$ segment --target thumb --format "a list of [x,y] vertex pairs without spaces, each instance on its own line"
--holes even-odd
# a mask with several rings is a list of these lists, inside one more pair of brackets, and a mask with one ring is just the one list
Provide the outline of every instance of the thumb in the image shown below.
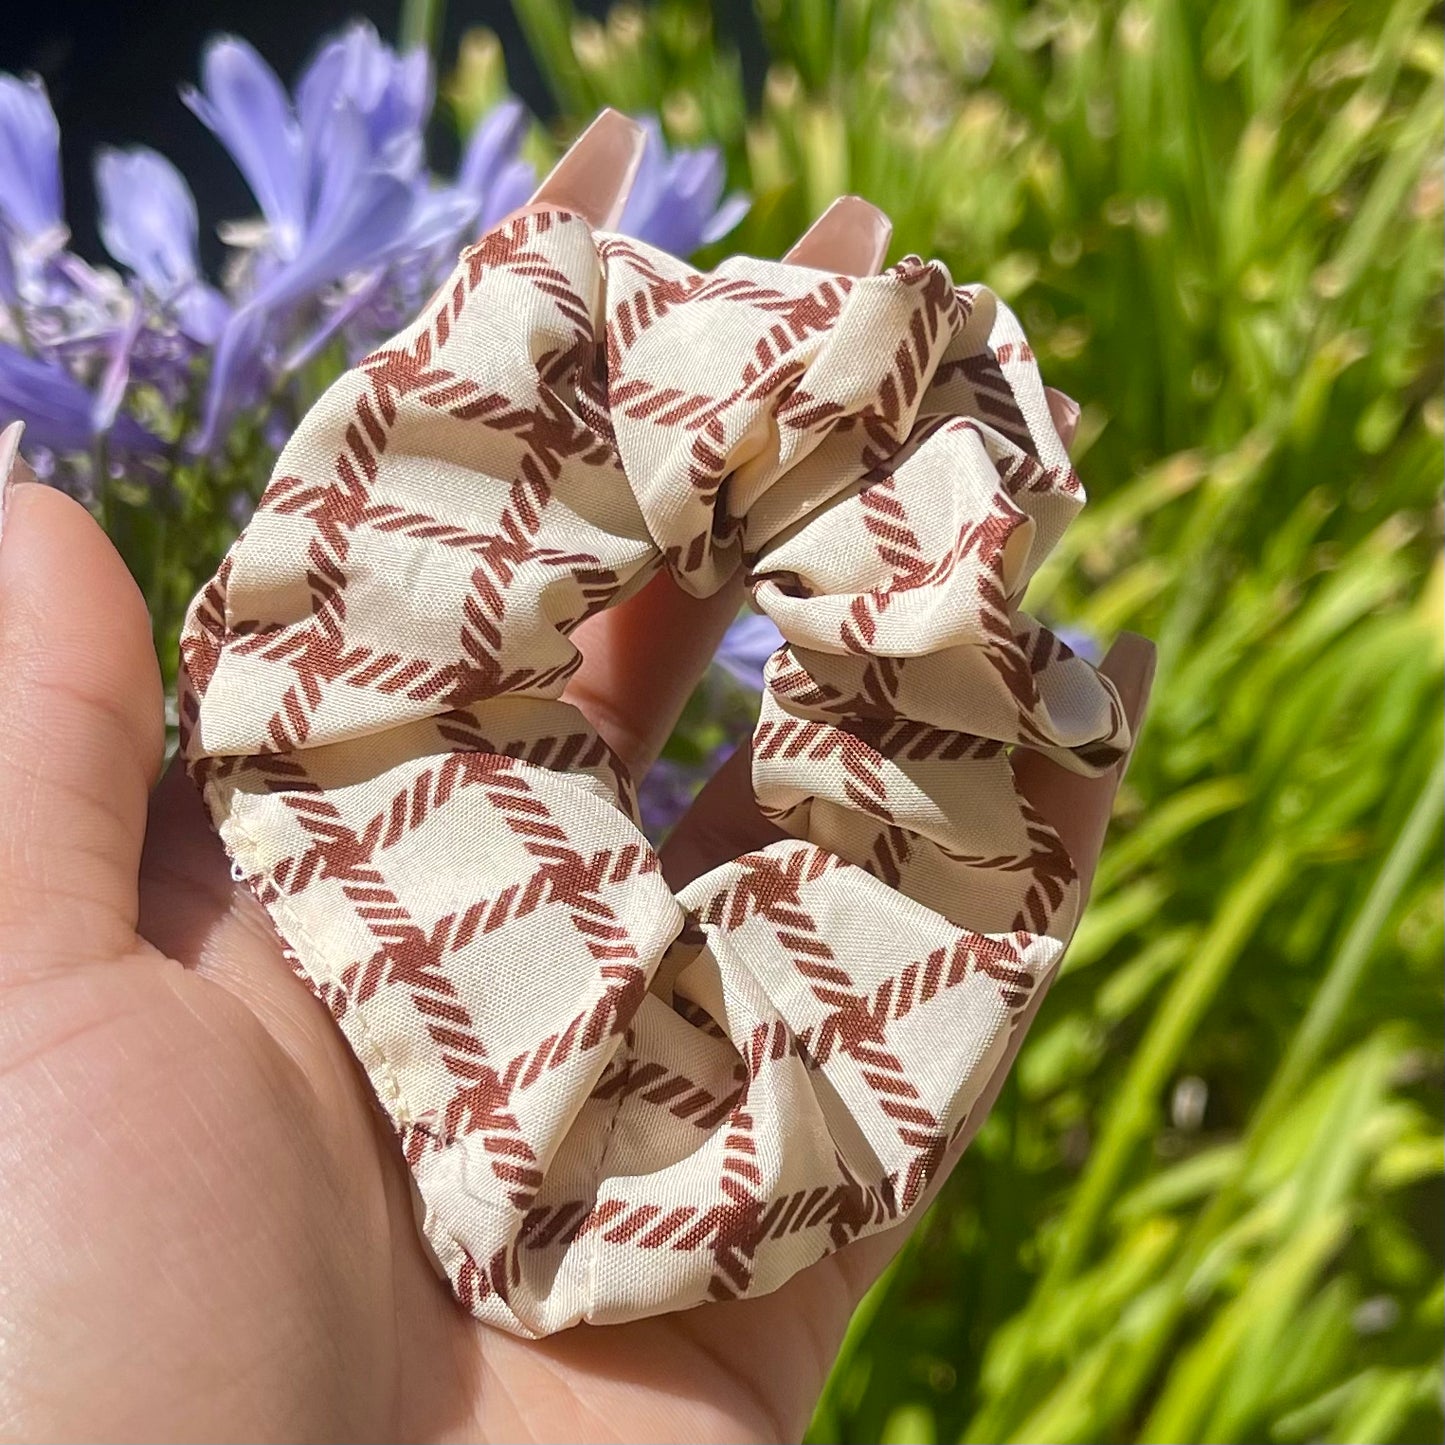
[[137,874],[150,786],[159,770],[164,738],[160,680],[145,604],[120,557],[90,515],[75,500],[39,484],[17,452],[22,428],[18,422],[0,433],[0,822],[0,982],[134,949],[137,911]]

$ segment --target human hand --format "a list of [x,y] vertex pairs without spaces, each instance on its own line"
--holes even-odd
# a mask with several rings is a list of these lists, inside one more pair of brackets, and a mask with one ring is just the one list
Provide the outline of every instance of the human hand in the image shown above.
[[[263,913],[235,883],[189,782],[174,770],[155,788],[163,737],[159,679],[143,604],[119,557],[83,510],[56,492],[22,483],[12,488],[0,545],[0,1121],[0,1234],[6,1250],[0,1313],[0,1433],[18,1438],[769,1439],[801,1435],[856,1302],[902,1241],[902,1230],[863,1240],[803,1272],[773,1295],[528,1342],[483,1327],[454,1306],[418,1244],[405,1167],[339,1032],[288,968]],[[740,600],[734,589],[699,602],[660,578],[629,602],[578,629],[585,662],[567,692],[638,777],[655,757]],[[745,749],[711,783],[663,855],[673,887],[776,836],[753,804]],[[1080,779],[1032,753],[1017,762],[1020,784],[1061,836],[1088,881],[1118,778]],[[636,139],[617,117],[595,127],[549,179],[538,199],[568,205],[603,226],[625,188]],[[835,207],[794,249],[792,260],[862,274],[881,264],[888,223],[852,200]],[[1153,659],[1148,644],[1126,638],[1105,661],[1137,730]],[[982,1122],[1042,993],[1038,993],[958,1147]],[[664,677],[653,666],[660,651],[676,660]]]

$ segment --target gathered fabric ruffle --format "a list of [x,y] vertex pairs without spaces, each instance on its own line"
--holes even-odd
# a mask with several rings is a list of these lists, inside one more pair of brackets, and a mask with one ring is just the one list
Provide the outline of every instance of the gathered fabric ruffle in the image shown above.
[[[416,1186],[420,1230],[460,1300],[483,1319],[528,1336],[769,1291],[850,1239],[892,1227],[918,1205],[1003,1054],[1015,1019],[1068,943],[1079,904],[1073,861],[1014,784],[1010,754],[1024,747],[1091,774],[1124,756],[1129,731],[1114,687],[1016,604],[1083,499],[1022,330],[995,295],[915,258],[866,280],[740,257],[705,275],[667,255],[545,208],[514,216],[475,244],[415,322],[330,387],[285,447],[254,517],[191,608],[182,640],[181,745],[235,869],[269,912],[293,966],[333,1013],[396,1129]],[[633,780],[563,692],[580,659],[570,635],[585,618],[634,594],[661,568],[702,596],[740,572],[787,642],[768,663],[752,761],[758,804],[788,837],[716,869],[673,896],[637,823]]]

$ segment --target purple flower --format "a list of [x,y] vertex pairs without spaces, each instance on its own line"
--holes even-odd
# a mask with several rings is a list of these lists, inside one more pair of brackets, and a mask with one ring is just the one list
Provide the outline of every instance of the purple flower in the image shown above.
[[417,196],[414,182],[421,163],[420,125],[431,102],[425,56],[400,57],[383,45],[369,26],[357,26],[323,48],[302,76],[294,108],[275,74],[248,44],[227,36],[211,43],[202,62],[204,91],[185,93],[187,103],[228,149],[252,190],[268,224],[253,261],[251,289],[222,332],[215,354],[199,449],[214,449],[235,410],[260,400],[271,374],[282,362],[282,339],[272,333],[292,310],[355,271],[385,263],[408,226]]
[[657,760],[645,775],[637,792],[643,831],[656,847],[667,832],[685,813],[708,775],[708,768],[700,764],[691,764],[665,757]]
[[763,670],[768,659],[784,642],[784,638],[770,618],[760,613],[744,613],[738,617],[726,632],[713,659],[714,665],[738,683],[756,693],[761,693],[763,686]]
[[20,283],[8,240],[0,227],[0,301],[9,306],[18,304],[20,297]]
[[524,202],[536,186],[535,168],[515,155],[526,126],[526,112],[517,100],[509,98],[499,103],[474,131],[466,145],[454,184],[433,184],[423,177],[414,182],[412,210],[405,228],[380,265],[352,277],[328,299],[325,318],[286,361],[287,368],[307,361],[338,333],[345,337],[347,353],[353,360],[373,349],[379,341],[403,326],[453,267],[460,244],[480,233]]
[[[89,452],[103,430],[92,393],[57,364],[29,356],[0,341],[0,420],[25,419],[27,443],[61,455]],[[118,451],[148,451],[159,445],[153,436],[129,417],[118,418],[110,437]]]
[[69,236],[63,219],[58,126],[42,82],[34,77],[24,80],[0,72],[0,301],[13,307],[39,296],[46,288],[46,271],[52,256],[64,246]]
[[[397,53],[368,24],[357,24],[324,42],[290,93],[253,47],[235,37],[217,37],[203,51],[200,87],[183,89],[183,100],[229,152],[255,198],[260,217],[221,229],[232,251],[223,294],[207,282],[199,266],[197,209],[185,180],[164,156],[143,148],[101,151],[95,165],[101,238],[119,270],[90,265],[69,250],[62,206],[58,126],[41,82],[0,74],[0,349],[0,408],[28,419],[35,446],[85,475],[89,457],[105,454],[145,467],[165,446],[135,415],[159,416],[157,429],[169,439],[195,407],[202,417],[193,448],[214,453],[237,412],[251,407],[263,445],[275,445],[288,373],[340,345],[354,358],[405,323],[452,266],[459,246],[525,202],[537,183],[533,168],[517,154],[529,119],[515,98],[498,103],[468,140],[455,177],[442,182],[426,170],[424,131],[434,100],[431,70],[423,52]],[[648,144],[623,228],[683,255],[728,230],[747,207],[742,197],[723,198],[724,172],[715,148],[670,152],[655,120],[647,120]],[[727,644],[721,667],[754,686],[756,669]]]
[[202,56],[202,89],[182,87],[182,100],[222,143],[245,178],[269,226],[269,241],[283,259],[295,254],[303,236],[306,207],[306,186],[302,166],[302,141],[300,127],[286,92],[274,72],[247,42],[231,36],[220,36],[210,41]]
[[[116,276],[98,272],[63,248],[68,235],[61,208],[58,127],[43,86],[0,74],[0,290],[11,309],[2,322],[7,339],[0,354],[0,414],[26,419],[34,445],[46,454],[88,453],[113,423],[128,381],[130,355],[146,319]],[[128,419],[113,434],[117,450],[147,450],[158,444],[152,434]]]
[[99,229],[108,253],[159,295],[169,296],[198,279],[196,207],[189,188],[171,163],[156,152],[140,147],[127,151],[103,148],[96,157],[95,174],[100,212]]
[[250,259],[236,309],[218,340],[198,449],[216,448],[232,414],[262,398],[276,376],[310,361],[339,334],[358,355],[406,320],[452,264],[460,238],[512,209],[531,190],[533,171],[515,157],[525,120],[520,104],[505,101],[469,142],[455,186],[437,185],[424,171],[423,129],[433,101],[430,70],[423,52],[400,55],[384,44],[370,25],[358,24],[322,46],[297,85],[294,105],[274,73],[249,45],[228,36],[211,43],[202,62],[203,90],[185,92],[186,103],[223,143],[249,183],[264,216],[262,228],[231,228],[231,240],[250,242]]
[[465,147],[456,177],[456,189],[476,203],[475,220],[479,231],[491,226],[528,200],[535,188],[537,179],[534,167],[516,156],[526,127],[527,117],[522,103],[512,96],[499,103],[475,128]]
[[37,78],[22,80],[8,74],[0,74],[0,228],[22,246],[45,254],[62,246],[68,237],[63,218],[59,160],[59,129],[43,83]]
[[748,211],[750,202],[738,192],[724,198],[725,172],[722,154],[715,146],[670,151],[655,117],[640,118],[648,136],[644,155],[617,230],[684,258],[731,231]]
[[230,311],[222,296],[202,280],[198,256],[198,218],[190,188],[170,161],[152,150],[138,147],[128,151],[105,149],[98,154],[95,168],[101,238],[111,256],[130,271],[158,302],[174,313],[184,334],[203,346],[215,343]]
[[[231,311],[223,297],[202,280],[198,256],[198,222],[194,199],[184,179],[169,161],[152,150],[138,147],[127,151],[104,149],[97,154],[95,169],[101,239],[114,259],[132,273],[130,283],[110,309],[116,320],[112,329],[93,337],[104,357],[98,400],[103,425],[115,415],[133,378],[154,385],[169,402],[176,403],[190,390],[195,355],[218,340]],[[68,273],[77,294],[93,293],[100,300],[113,300],[117,287],[73,258]]]
[[433,101],[430,67],[425,51],[417,49],[401,56],[383,43],[371,25],[360,21],[324,45],[306,69],[297,87],[297,106],[301,126],[304,169],[312,185],[329,161],[332,142],[329,127],[343,111],[351,110],[362,118],[367,150],[385,168],[399,175],[415,176],[422,170],[425,158],[422,131]]
[[26,421],[28,443],[61,453],[84,452],[91,446],[96,436],[91,395],[62,368],[27,355],[13,347],[0,342],[0,419],[22,418]]

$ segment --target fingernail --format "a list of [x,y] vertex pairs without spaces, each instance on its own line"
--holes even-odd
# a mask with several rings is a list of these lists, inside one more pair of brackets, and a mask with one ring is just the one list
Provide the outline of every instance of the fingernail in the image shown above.
[[1152,641],[1137,634],[1126,632],[1119,634],[1100,666],[1100,671],[1114,682],[1130,726],[1131,738],[1128,751],[1116,766],[1121,781],[1132,759],[1147,712],[1157,661],[1157,652]]
[[1051,417],[1058,433],[1066,449],[1072,446],[1076,434],[1080,411],[1080,405],[1066,394],[1052,387],[1045,387],[1045,394]]
[[886,255],[892,232],[892,223],[880,209],[858,196],[839,197],[809,228],[783,259],[789,263],[851,275],[868,276],[878,272]]
[[24,423],[16,420],[0,432],[0,545],[3,543],[10,502],[14,486],[18,482],[31,482],[35,480],[33,473],[19,452],[19,446],[24,430]]
[[530,202],[575,211],[597,230],[612,230],[619,221],[638,170],[646,144],[646,133],[640,125],[616,110],[604,109],[559,161],[539,187]]

